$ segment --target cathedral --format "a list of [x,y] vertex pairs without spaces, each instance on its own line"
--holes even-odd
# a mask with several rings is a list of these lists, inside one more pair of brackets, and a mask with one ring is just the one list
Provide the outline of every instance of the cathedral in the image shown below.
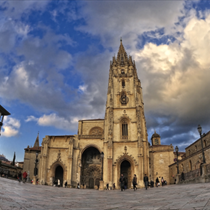
[[52,136],[48,135],[44,138],[40,147],[36,140],[34,147],[25,149],[24,167],[23,171],[30,171],[30,177],[32,179],[35,156],[35,152],[39,152],[38,175],[39,183],[50,185],[60,179],[62,184],[67,181],[68,187],[76,187],[78,183],[88,188],[96,188],[99,184],[100,180],[104,180],[104,187],[108,184],[113,187],[113,183],[119,189],[119,182],[120,174],[123,174],[127,181],[128,188],[132,188],[132,179],[134,174],[136,174],[139,187],[144,187],[143,178],[146,173],[150,181],[160,177],[169,180],[169,170],[168,166],[174,162],[174,150],[172,145],[161,145],[161,140],[160,135],[155,132],[151,138],[151,146],[148,140],[141,83],[138,77],[135,63],[131,56],[127,55],[121,40],[119,50],[117,56],[112,58],[110,64],[107,97],[104,119],[95,119],[79,120],[78,125],[78,135]]

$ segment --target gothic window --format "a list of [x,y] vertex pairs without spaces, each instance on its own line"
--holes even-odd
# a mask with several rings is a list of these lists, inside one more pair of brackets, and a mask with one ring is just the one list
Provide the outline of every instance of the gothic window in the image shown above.
[[158,145],[159,144],[158,139],[155,139],[155,145]]
[[128,125],[126,121],[123,121],[122,124],[122,137],[123,139],[127,139],[128,137]]
[[122,80],[122,88],[126,87],[125,86],[125,82],[126,81]]
[[192,163],[190,159],[189,164],[189,170],[192,171]]

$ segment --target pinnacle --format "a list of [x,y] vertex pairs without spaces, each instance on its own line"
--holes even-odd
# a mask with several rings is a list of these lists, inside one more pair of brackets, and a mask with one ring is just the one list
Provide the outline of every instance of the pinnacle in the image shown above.
[[122,37],[120,40],[120,45],[118,53],[118,55],[121,54],[125,54],[126,52],[122,43]]
[[39,131],[38,134],[34,144],[34,147],[39,147]]

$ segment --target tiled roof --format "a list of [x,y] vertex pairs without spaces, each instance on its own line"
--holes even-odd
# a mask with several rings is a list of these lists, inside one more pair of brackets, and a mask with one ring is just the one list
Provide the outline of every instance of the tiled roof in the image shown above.
[[41,151],[41,147],[28,147],[23,150],[37,151]]

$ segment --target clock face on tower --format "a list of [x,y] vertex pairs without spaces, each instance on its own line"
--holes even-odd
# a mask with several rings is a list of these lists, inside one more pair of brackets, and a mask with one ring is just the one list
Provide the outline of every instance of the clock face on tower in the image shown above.
[[160,144],[158,143],[158,139],[155,139],[155,145],[156,145]]
[[122,105],[126,105],[127,104],[129,99],[128,98],[124,92],[121,96],[120,101]]

